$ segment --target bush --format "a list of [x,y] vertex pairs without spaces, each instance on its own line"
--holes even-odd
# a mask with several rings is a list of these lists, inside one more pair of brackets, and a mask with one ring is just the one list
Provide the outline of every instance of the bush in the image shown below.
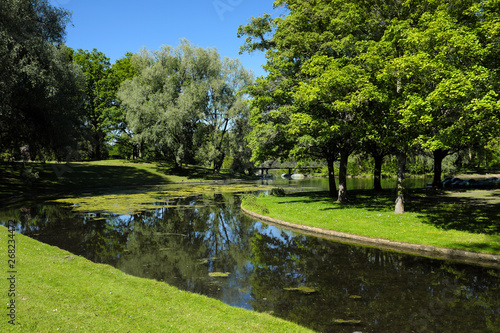
[[273,188],[270,193],[271,196],[282,197],[286,194],[284,189],[280,187],[278,188]]
[[24,167],[21,171],[21,178],[24,183],[29,186],[32,186],[34,182],[36,182],[39,178],[39,172],[34,169],[33,167],[29,166],[28,167]]

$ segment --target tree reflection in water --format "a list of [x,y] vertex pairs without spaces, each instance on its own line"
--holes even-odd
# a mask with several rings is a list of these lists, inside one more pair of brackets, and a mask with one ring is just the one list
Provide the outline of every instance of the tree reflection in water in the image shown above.
[[[255,221],[241,214],[239,196],[231,194],[212,195],[170,200],[161,204],[158,209],[131,215],[95,214],[82,215],[73,213],[69,207],[49,204],[34,205],[28,208],[13,208],[0,212],[0,220],[5,224],[10,218],[20,221],[18,231],[44,242],[83,256],[95,262],[110,264],[132,275],[160,280],[184,289],[217,298],[228,304],[273,314],[323,332],[433,332],[500,332],[500,270],[430,259],[364,247],[346,245],[319,238],[297,234]],[[209,277],[212,272],[229,272],[229,277]],[[302,286],[311,288],[306,294],[294,289]]]

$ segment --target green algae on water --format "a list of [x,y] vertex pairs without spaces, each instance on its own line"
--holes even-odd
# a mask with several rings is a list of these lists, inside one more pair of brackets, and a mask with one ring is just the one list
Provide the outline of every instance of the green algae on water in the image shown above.
[[[192,196],[203,195],[207,200],[207,204],[211,203],[215,194],[228,193],[240,193],[252,191],[269,190],[270,186],[243,183],[241,184],[218,184],[162,185],[153,187],[146,187],[109,192],[93,193],[88,193],[78,196],[73,196],[54,200],[54,202],[70,204],[72,207],[73,211],[85,213],[99,213],[106,212],[116,214],[133,214],[149,210],[167,207],[174,207],[178,208],[174,202],[178,199]],[[194,208],[183,205],[182,208]]]
[[284,290],[289,291],[297,291],[304,294],[312,294],[317,292],[317,290],[316,289],[304,286],[299,286],[301,287],[293,288],[284,288]]
[[209,275],[210,277],[221,278],[225,278],[229,277],[230,273],[228,272],[210,272]]

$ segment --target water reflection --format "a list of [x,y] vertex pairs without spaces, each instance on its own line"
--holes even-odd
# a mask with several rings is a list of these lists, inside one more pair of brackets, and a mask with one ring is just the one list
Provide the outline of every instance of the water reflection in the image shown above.
[[[278,175],[274,175],[274,178],[270,179],[263,179],[258,183],[265,185],[272,185],[292,189],[296,191],[327,191],[329,188],[328,178],[318,178],[320,177],[302,179],[302,180],[283,179]],[[367,177],[354,177],[350,178],[347,178],[347,189],[373,189],[373,178]],[[432,177],[410,177],[404,179],[403,184],[406,188],[424,188],[428,182],[432,182]],[[395,189],[396,185],[396,178],[385,178],[380,181],[383,189]],[[338,186],[338,178],[336,181]]]
[[[499,330],[500,324],[499,271],[382,251],[371,248],[347,246],[321,239],[283,232],[278,237],[265,228],[252,239],[253,255],[252,259],[255,269],[252,280],[253,309],[260,311],[272,311],[280,317],[291,318],[301,324],[323,332],[351,332],[355,331],[370,332],[431,332],[459,331],[464,332],[485,332]],[[284,287],[296,287],[302,285],[314,289],[316,293],[306,294],[283,291]]]
[[[183,289],[217,298],[228,304],[273,314],[322,332],[446,332],[450,331],[473,332],[495,332],[500,330],[500,270],[393,253],[372,248],[345,245],[319,238],[298,234],[261,223],[242,215],[239,210],[240,196],[216,194],[173,200],[162,204],[161,208],[132,215],[91,214],[81,215],[73,213],[69,207],[57,205],[41,205],[28,208],[2,211],[0,218],[4,223],[13,217],[20,222],[19,231],[29,236],[86,257],[93,261],[110,264],[132,275],[160,280]],[[210,277],[213,272],[230,273],[227,277]],[[311,288],[305,293],[295,289],[302,286]]]

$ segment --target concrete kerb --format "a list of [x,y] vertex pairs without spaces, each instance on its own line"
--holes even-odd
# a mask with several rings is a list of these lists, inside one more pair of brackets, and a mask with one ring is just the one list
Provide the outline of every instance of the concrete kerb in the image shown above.
[[419,244],[393,241],[388,239],[380,238],[374,238],[315,227],[292,223],[262,215],[248,210],[241,205],[242,212],[249,216],[265,223],[282,227],[294,231],[305,234],[324,238],[343,243],[373,247],[380,248],[380,249],[394,251],[436,259],[449,260],[471,264],[492,267],[500,269],[500,255],[496,254],[485,253],[445,248]]

